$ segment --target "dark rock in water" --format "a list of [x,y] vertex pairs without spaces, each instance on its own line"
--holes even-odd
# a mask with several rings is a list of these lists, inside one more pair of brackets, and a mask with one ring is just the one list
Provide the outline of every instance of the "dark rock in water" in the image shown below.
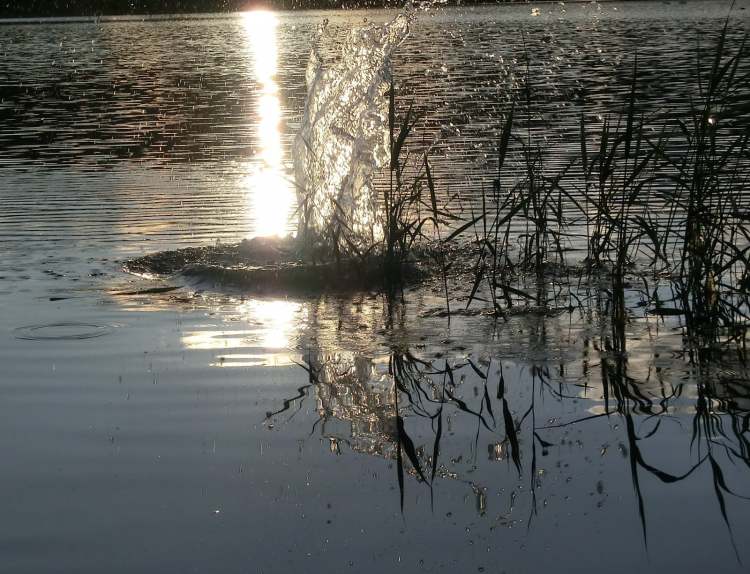
[[[382,286],[384,279],[383,257],[373,256],[362,259],[347,258],[336,261],[311,261],[303,259],[293,239],[261,237],[243,241],[237,244],[221,244],[203,247],[193,247],[150,254],[125,262],[124,269],[129,272],[142,275],[169,275],[180,274],[217,287],[234,287],[255,292],[273,293],[334,291],[339,292],[376,288]],[[422,273],[417,262],[400,265],[399,274],[402,280],[407,282],[416,280]]]

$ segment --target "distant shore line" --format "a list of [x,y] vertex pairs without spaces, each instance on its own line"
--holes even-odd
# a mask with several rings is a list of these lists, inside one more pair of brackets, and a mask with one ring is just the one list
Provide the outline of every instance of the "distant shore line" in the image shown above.
[[[42,21],[68,23],[104,20],[124,21],[135,20],[194,19],[230,17],[235,14],[254,9],[264,9],[288,12],[339,10],[353,11],[379,9],[398,9],[404,2],[387,2],[365,0],[361,2],[301,2],[297,0],[281,0],[266,2],[252,2],[232,0],[220,0],[216,2],[156,2],[152,0],[144,0],[126,3],[120,2],[92,2],[88,0],[71,1],[60,7],[52,6],[47,2],[30,2],[22,7],[0,6],[0,24],[32,24]],[[561,4],[590,4],[593,0],[516,0],[471,0],[467,1],[449,1],[438,6],[455,8],[459,7],[516,5]],[[638,2],[655,2],[669,4],[683,4],[702,0],[596,0],[597,3]]]

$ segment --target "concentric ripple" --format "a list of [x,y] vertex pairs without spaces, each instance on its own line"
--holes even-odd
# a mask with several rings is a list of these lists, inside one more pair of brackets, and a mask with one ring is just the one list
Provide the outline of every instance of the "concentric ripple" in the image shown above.
[[28,340],[80,340],[100,337],[108,334],[112,332],[116,326],[114,325],[102,325],[90,323],[76,322],[71,321],[27,326],[17,328],[14,332],[17,339]]

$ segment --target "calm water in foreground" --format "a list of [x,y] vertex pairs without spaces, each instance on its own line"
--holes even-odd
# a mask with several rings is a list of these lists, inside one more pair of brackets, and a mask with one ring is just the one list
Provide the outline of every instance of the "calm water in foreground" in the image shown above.
[[[395,303],[371,292],[348,298],[281,299],[222,292],[176,277],[157,281],[128,276],[119,269],[122,259],[145,252],[288,231],[293,203],[290,149],[304,103],[304,71],[314,27],[325,17],[339,34],[366,18],[386,20],[389,12],[302,12],[225,17],[0,25],[0,509],[0,572],[537,572],[551,567],[564,572],[701,571],[745,572],[749,561],[750,502],[750,385],[743,367],[729,363],[704,373],[683,353],[680,318],[634,318],[629,328],[628,357],[608,353],[606,328],[576,315],[526,313],[499,323],[480,315],[443,318],[439,291],[426,286]],[[500,114],[522,71],[525,39],[539,104],[538,133],[550,140],[552,166],[563,164],[582,109],[594,125],[627,93],[632,55],[637,47],[643,78],[642,102],[657,119],[679,115],[694,92],[695,46],[720,30],[729,5],[721,2],[541,5],[535,17],[531,5],[438,11],[420,15],[395,64],[403,102],[427,113],[420,138],[432,151],[440,192],[469,206],[489,180]],[[738,39],[748,30],[750,3],[736,6],[729,35]]]

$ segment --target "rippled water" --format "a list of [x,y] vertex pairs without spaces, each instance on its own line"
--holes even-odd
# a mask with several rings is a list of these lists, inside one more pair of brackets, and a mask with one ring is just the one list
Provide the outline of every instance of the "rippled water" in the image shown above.
[[[535,572],[551,567],[566,571],[744,571],[749,558],[743,536],[750,524],[747,483],[749,387],[744,367],[734,360],[706,372],[683,353],[681,319],[636,313],[628,330],[628,357],[610,351],[606,325],[563,310],[523,313],[499,322],[471,312],[445,319],[439,285],[404,293],[405,304],[376,294],[298,299],[254,298],[176,277],[154,281],[121,273],[122,259],[159,249],[237,240],[253,233],[286,229],[293,195],[291,148],[302,114],[309,43],[322,17],[341,34],[365,17],[384,22],[392,12],[287,12],[270,16],[0,24],[0,456],[0,572],[134,572],[440,571]],[[499,118],[529,54],[541,119],[532,126],[552,142],[548,166],[562,165],[583,108],[594,124],[628,92],[634,48],[644,77],[642,103],[660,116],[684,109],[693,90],[694,44],[721,29],[728,7],[722,2],[540,4],[536,17],[529,5],[438,10],[420,15],[395,63],[401,103],[427,113],[417,140],[432,148],[434,171],[444,198],[458,192],[466,206],[489,183]],[[748,2],[737,3],[730,33],[735,39],[747,29]],[[592,302],[602,294],[589,285]]]
[[[5,173],[4,209],[0,219],[0,240],[50,238],[75,215],[87,218],[85,232],[89,239],[108,240],[114,223],[129,227],[126,240],[169,238],[170,244],[242,237],[267,218],[268,185],[278,188],[292,174],[290,151],[301,117],[305,95],[305,68],[316,26],[326,16],[341,34],[364,18],[387,20],[388,12],[283,13],[272,29],[237,16],[167,21],[98,21],[0,27],[0,159]],[[616,112],[629,89],[633,52],[638,51],[644,106],[657,115],[688,107],[688,94],[695,94],[695,44],[710,44],[729,10],[720,2],[676,4],[655,3],[546,5],[537,17],[525,6],[436,11],[421,16],[395,62],[400,101],[427,115],[421,126],[431,150],[439,191],[475,195],[490,181],[501,112],[525,67],[524,40],[541,121],[535,126],[561,149],[547,160],[551,169],[566,163],[565,136],[578,133],[580,112],[585,109],[592,126],[601,125],[601,113]],[[738,4],[730,31],[733,39],[741,37],[748,24],[744,3]],[[264,29],[262,41],[254,43],[259,27]],[[266,85],[270,65],[274,86]],[[75,200],[66,191],[76,189]]]

